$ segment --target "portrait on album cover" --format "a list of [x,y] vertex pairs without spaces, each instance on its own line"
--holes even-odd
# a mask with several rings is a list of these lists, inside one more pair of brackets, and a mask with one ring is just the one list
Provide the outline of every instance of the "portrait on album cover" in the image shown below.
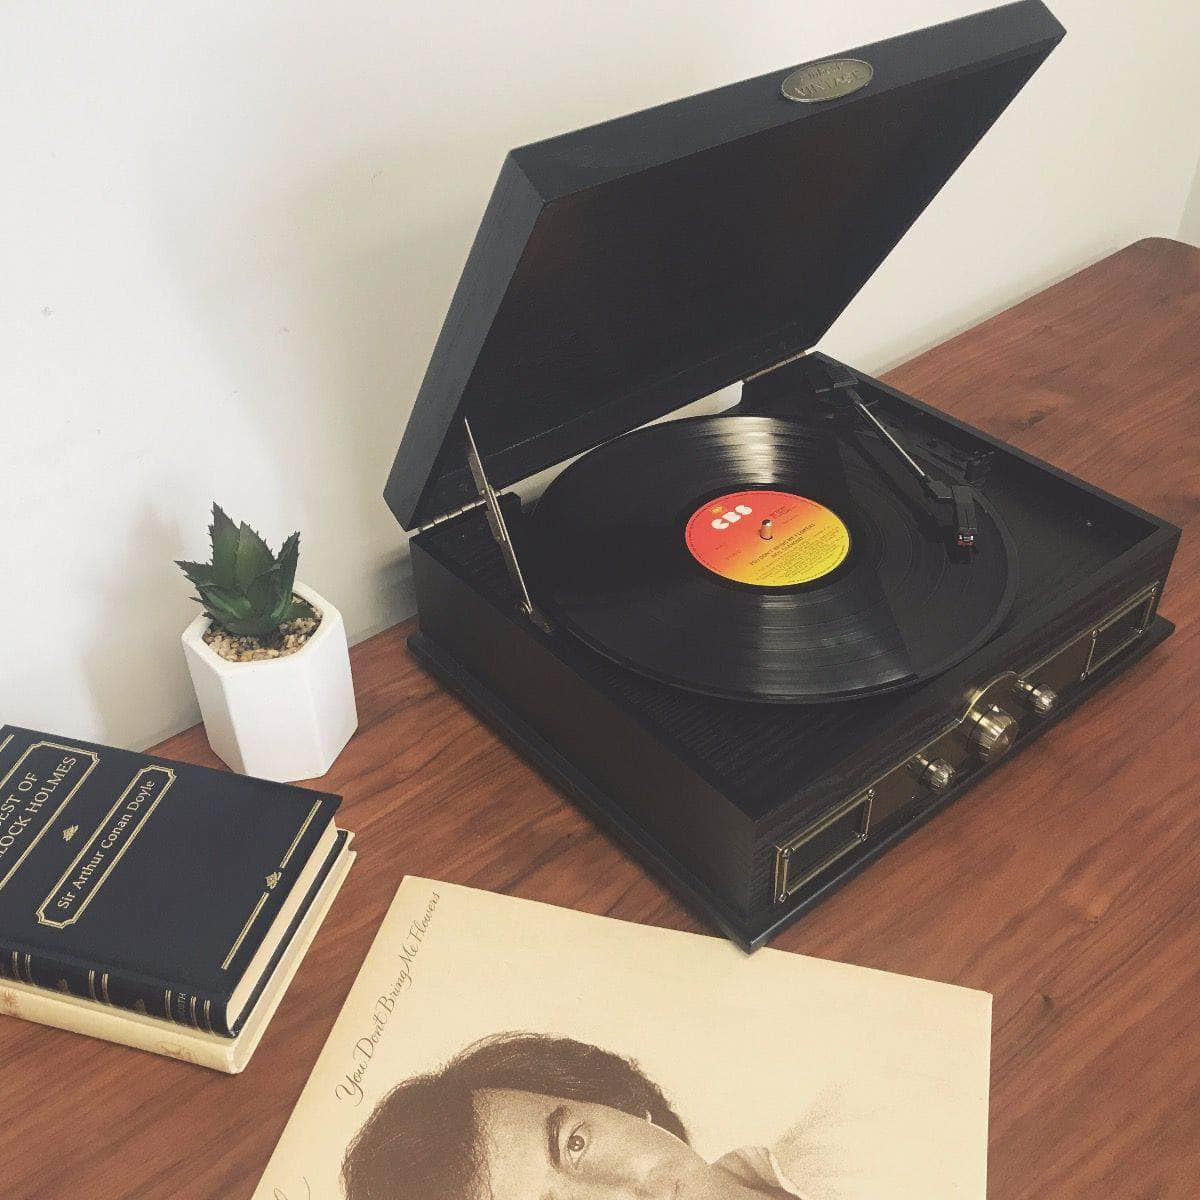
[[644,1200],[752,1200],[756,1197],[813,1197],[839,1194],[836,1185],[850,1164],[842,1158],[853,1148],[828,1139],[837,1126],[836,1106],[810,1114],[773,1145],[736,1148],[710,1163],[690,1145],[687,1128],[673,1100],[630,1058],[574,1039],[529,1033],[502,1033],[473,1043],[440,1068],[399,1084],[379,1102],[349,1147],[342,1164],[346,1200],[521,1200],[551,1196],[581,1200],[635,1197]]
[[396,895],[253,1200],[881,1200],[985,1200],[991,1001],[982,992],[766,949],[749,956],[722,939],[640,925],[425,879],[407,878]]

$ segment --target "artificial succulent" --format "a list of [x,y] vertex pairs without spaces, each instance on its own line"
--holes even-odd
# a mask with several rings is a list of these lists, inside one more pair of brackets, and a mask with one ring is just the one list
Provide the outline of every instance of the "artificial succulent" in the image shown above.
[[237,524],[214,502],[212,524],[209,528],[212,550],[211,563],[176,561],[197,592],[197,599],[214,625],[236,636],[267,639],[277,634],[281,625],[298,617],[310,615],[311,608],[293,595],[299,548],[299,532],[286,539],[276,557],[261,536],[246,523]]

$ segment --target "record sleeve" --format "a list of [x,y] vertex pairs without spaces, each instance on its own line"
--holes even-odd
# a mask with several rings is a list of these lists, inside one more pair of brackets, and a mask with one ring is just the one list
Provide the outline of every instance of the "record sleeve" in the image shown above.
[[991,997],[983,992],[766,949],[751,958],[719,939],[638,925],[410,876],[400,888],[257,1189],[254,1200],[528,1200],[532,1197],[644,1197],[648,1200],[750,1200],[755,1197],[837,1200],[983,1200],[985,1194]]

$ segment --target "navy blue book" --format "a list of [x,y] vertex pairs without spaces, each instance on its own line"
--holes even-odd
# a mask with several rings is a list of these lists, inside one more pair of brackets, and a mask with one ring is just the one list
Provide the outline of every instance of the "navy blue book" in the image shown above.
[[239,1031],[258,989],[324,868],[336,856],[338,796],[4,725],[0,730],[0,976],[232,1037]]

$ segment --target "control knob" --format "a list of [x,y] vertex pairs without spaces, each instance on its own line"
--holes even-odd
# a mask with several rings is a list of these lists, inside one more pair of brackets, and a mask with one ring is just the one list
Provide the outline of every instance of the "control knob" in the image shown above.
[[1016,690],[1018,694],[1037,715],[1046,716],[1057,706],[1059,699],[1058,693],[1052,688],[1046,685],[1035,685],[1021,679],[1016,685]]
[[1017,720],[996,705],[990,705],[982,710],[973,709],[968,715],[968,737],[982,758],[986,760],[997,759],[1009,750],[1018,731]]
[[947,789],[954,780],[956,772],[953,766],[943,758],[930,760],[920,757],[916,761],[918,776],[920,782],[935,792],[941,792]]

